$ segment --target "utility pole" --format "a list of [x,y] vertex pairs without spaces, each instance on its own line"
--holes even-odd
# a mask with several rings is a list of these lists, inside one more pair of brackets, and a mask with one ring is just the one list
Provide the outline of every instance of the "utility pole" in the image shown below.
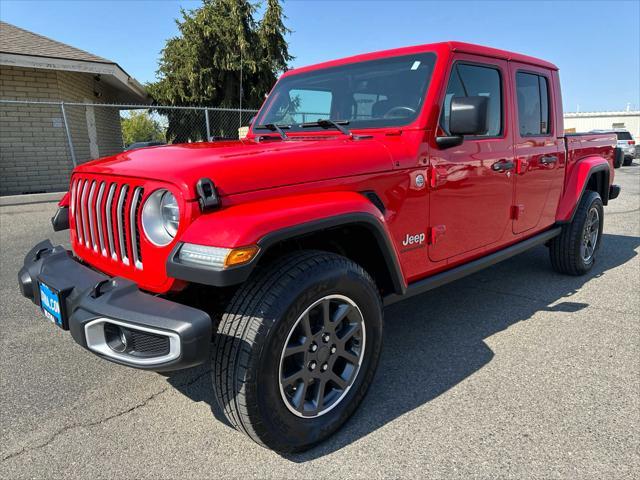
[[241,39],[240,44],[240,73],[239,104],[239,128],[242,127],[242,110],[243,88],[243,44]]

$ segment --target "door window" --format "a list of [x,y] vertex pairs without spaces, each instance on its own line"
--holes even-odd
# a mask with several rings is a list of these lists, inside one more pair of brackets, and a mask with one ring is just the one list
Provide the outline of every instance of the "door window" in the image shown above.
[[529,73],[519,72],[516,75],[516,86],[518,110],[518,118],[520,137],[547,135],[550,133],[548,82],[546,77]]
[[480,137],[492,137],[499,136],[502,132],[502,116],[501,79],[499,71],[495,68],[468,64],[455,63],[451,73],[443,106],[440,127],[449,135],[449,118],[451,107],[451,102],[454,97],[477,96],[484,96],[488,98],[488,132]]

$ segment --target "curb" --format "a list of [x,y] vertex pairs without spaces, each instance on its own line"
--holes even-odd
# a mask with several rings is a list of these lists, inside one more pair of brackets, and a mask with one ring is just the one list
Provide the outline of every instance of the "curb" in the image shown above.
[[58,202],[63,197],[66,192],[52,192],[50,193],[29,194],[19,195],[0,196],[0,206],[7,206],[33,204],[51,202]]

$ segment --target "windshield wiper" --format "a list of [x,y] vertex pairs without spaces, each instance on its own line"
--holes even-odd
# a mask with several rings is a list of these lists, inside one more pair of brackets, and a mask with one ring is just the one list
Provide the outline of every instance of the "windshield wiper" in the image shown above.
[[273,123],[267,123],[269,124],[259,125],[255,128],[262,128],[270,130],[278,133],[283,140],[287,140],[289,138],[286,134],[283,129],[290,129],[292,125],[280,125]]
[[304,128],[319,126],[325,129],[332,127],[336,128],[338,130],[345,135],[352,137],[353,135],[349,129],[343,126],[349,124],[349,120],[338,120],[336,121],[328,119],[319,119],[314,122],[302,123],[300,126]]
[[304,128],[319,126],[326,129],[327,128],[334,127],[335,128],[345,135],[349,136],[352,140],[358,140],[372,138],[372,135],[355,135],[347,128],[343,126],[351,123],[347,120],[340,120],[320,119],[315,122],[310,122],[299,125]]

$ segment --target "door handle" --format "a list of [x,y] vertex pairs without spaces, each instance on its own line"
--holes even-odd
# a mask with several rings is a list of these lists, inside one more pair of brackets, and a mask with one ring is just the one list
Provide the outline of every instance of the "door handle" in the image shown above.
[[504,159],[502,159],[492,164],[491,167],[492,170],[498,172],[502,172],[510,170],[514,168],[516,164],[512,161],[508,161]]
[[555,156],[551,155],[552,156],[543,156],[539,159],[539,163],[542,165],[549,165],[557,162],[559,157]]

